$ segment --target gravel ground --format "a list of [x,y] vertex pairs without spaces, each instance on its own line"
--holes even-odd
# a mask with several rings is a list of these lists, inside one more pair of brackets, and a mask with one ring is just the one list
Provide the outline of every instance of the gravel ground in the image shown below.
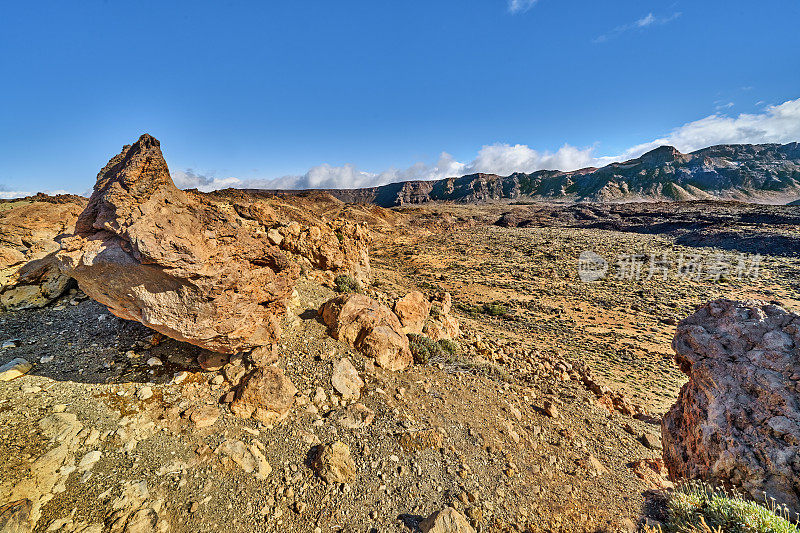
[[[155,335],[144,326],[112,317],[105,308],[74,291],[47,308],[0,314],[0,364],[19,356],[35,364],[29,374],[0,385],[0,500],[22,484],[42,502],[36,531],[414,531],[420,519],[449,505],[463,512],[478,531],[627,531],[651,513],[649,494],[663,479],[656,475],[643,479],[635,474],[638,460],[659,458],[659,435],[658,416],[674,399],[683,379],[672,363],[669,345],[675,322],[701,302],[719,295],[775,299],[796,310],[797,263],[788,256],[765,256],[763,275],[759,280],[710,282],[611,279],[589,284],[577,280],[576,261],[581,250],[591,249],[608,258],[621,253],[673,253],[698,249],[675,244],[674,237],[590,228],[502,228],[484,224],[497,213],[451,206],[439,212],[423,211],[402,231],[379,233],[373,253],[374,283],[369,294],[385,300],[413,289],[451,291],[465,332],[460,356],[396,373],[384,371],[326,334],[314,311],[335,293],[305,280],[285,321],[278,364],[300,391],[288,419],[273,428],[233,416],[223,400],[232,387],[225,369],[205,372],[196,361],[201,349]],[[606,384],[643,404],[656,417],[633,417],[603,408],[567,364],[587,361]],[[314,446],[339,440],[348,445],[357,470],[350,484],[326,484],[309,465]],[[358,400],[346,401],[331,386],[333,363],[349,357],[365,383]],[[352,413],[364,412],[358,404],[374,413],[374,421],[362,428],[353,428]],[[495,317],[486,312],[485,303],[504,307]],[[270,464],[271,472],[255,467],[260,455]]]

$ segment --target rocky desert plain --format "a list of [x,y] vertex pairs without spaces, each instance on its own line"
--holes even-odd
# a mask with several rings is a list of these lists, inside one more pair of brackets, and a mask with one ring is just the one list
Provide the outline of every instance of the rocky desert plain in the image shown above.
[[[584,189],[580,202],[528,201],[505,182],[482,175],[469,179],[469,199],[420,197],[420,184],[391,192],[389,204],[343,192],[182,191],[174,187],[158,141],[145,134],[101,169],[92,197],[42,195],[0,203],[0,529],[4,532],[331,531],[354,532],[629,532],[664,522],[664,495],[682,479],[699,478],[730,486],[758,499],[765,493],[796,512],[800,507],[800,206],[745,203],[739,198],[716,199],[692,187],[641,189],[658,201],[607,202],[619,184],[596,186],[603,169],[574,175]],[[662,149],[650,154],[649,164],[707,165],[711,155],[689,156]]]

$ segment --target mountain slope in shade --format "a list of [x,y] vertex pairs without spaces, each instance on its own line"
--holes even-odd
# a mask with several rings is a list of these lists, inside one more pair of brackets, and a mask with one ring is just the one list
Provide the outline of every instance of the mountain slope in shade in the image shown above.
[[[773,204],[785,204],[800,197],[800,143],[789,144],[731,145],[718,145],[685,154],[670,146],[659,147],[637,158],[599,168],[588,168],[575,171],[560,171],[544,170],[531,173],[517,173],[503,177],[492,174],[474,174],[434,181],[409,181],[362,189],[332,189],[326,191],[342,201],[354,203],[370,203],[388,207],[437,201],[451,201],[465,203],[478,203],[509,200],[522,200],[560,202],[597,202],[674,201],[720,199]],[[299,191],[269,191],[282,194],[297,194]]]

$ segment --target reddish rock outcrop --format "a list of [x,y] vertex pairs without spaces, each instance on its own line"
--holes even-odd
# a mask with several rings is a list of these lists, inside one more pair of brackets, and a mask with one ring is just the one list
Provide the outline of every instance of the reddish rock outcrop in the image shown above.
[[405,296],[397,300],[394,306],[394,310],[402,325],[403,332],[407,334],[422,334],[423,329],[430,312],[431,307],[430,303],[423,293],[416,291],[412,291]]
[[100,173],[88,206],[78,219],[75,236],[64,240],[58,257],[63,267],[89,296],[107,306],[111,312],[122,318],[138,321],[168,336],[216,351],[231,353],[270,343],[278,339],[278,320],[300,270],[279,249],[249,229],[235,212],[216,209],[201,198],[179,190],[173,184],[158,141],[144,134],[134,145],[125,147]]
[[356,466],[351,456],[349,447],[344,443],[339,440],[329,444],[323,444],[317,447],[314,451],[311,462],[311,466],[320,477],[329,483],[351,483],[356,480],[357,472]]
[[460,326],[458,320],[450,314],[452,303],[452,298],[449,292],[443,292],[434,296],[431,300],[431,304],[429,316],[424,327],[423,333],[434,340],[451,339],[457,338],[460,334]]
[[72,234],[79,214],[85,206],[85,199],[71,196],[49,197],[43,195],[16,202],[9,202],[10,207],[0,214],[0,308],[10,311],[45,306],[63,294],[69,285],[70,277],[62,272],[53,254],[61,247],[56,240],[59,236]]
[[359,294],[345,294],[332,299],[325,303],[320,310],[320,314],[332,337],[350,345],[366,356],[374,358],[377,364],[389,370],[401,370],[407,367],[413,360],[409,347],[408,339],[396,315],[386,306],[366,296]]
[[757,301],[738,302],[729,300],[719,300],[708,303],[679,324],[673,343],[677,362],[690,381],[681,389],[678,401],[664,417],[662,423],[663,457],[671,479],[700,478],[737,487],[757,499],[763,499],[763,491],[796,511],[800,510],[800,317],[777,306]]
[[649,486],[651,490],[661,490],[674,488],[674,484],[668,480],[668,472],[664,464],[663,459],[659,458],[646,458],[634,462],[631,464],[634,474],[645,482]]
[[57,255],[59,262],[89,296],[107,306],[114,315],[142,323],[170,337],[222,353],[238,353],[274,343],[279,337],[279,322],[296,281],[304,270],[323,269],[328,277],[343,272],[364,279],[369,273],[366,230],[358,224],[338,222],[307,226],[296,221],[311,219],[306,213],[296,216],[289,210],[272,209],[267,200],[243,197],[231,202],[174,187],[157,139],[145,134],[134,144],[123,148],[100,173],[88,206],[78,219],[74,236],[62,240],[62,249]]
[[319,226],[303,227],[297,222],[291,222],[277,230],[282,237],[281,248],[307,259],[313,268],[329,273],[329,281],[333,281],[334,273],[347,273],[363,285],[368,282],[370,272],[368,250],[369,236],[364,226],[348,222],[339,222],[335,224],[332,231],[325,231]]

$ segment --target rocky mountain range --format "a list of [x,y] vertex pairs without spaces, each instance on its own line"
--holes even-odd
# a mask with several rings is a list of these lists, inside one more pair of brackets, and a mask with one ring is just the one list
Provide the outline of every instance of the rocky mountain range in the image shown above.
[[[597,168],[588,168],[572,171],[542,170],[531,173],[516,173],[506,176],[480,173],[432,181],[415,180],[362,189],[333,189],[326,191],[347,203],[367,203],[388,207],[437,201],[450,201],[462,203],[482,203],[498,201],[538,201],[564,203],[589,202],[673,201],[719,199],[772,204],[784,204],[800,200],[800,142],[784,144],[768,144],[718,145],[685,154],[670,146],[661,146],[634,159]],[[296,191],[268,191],[285,194],[297,194]]]

